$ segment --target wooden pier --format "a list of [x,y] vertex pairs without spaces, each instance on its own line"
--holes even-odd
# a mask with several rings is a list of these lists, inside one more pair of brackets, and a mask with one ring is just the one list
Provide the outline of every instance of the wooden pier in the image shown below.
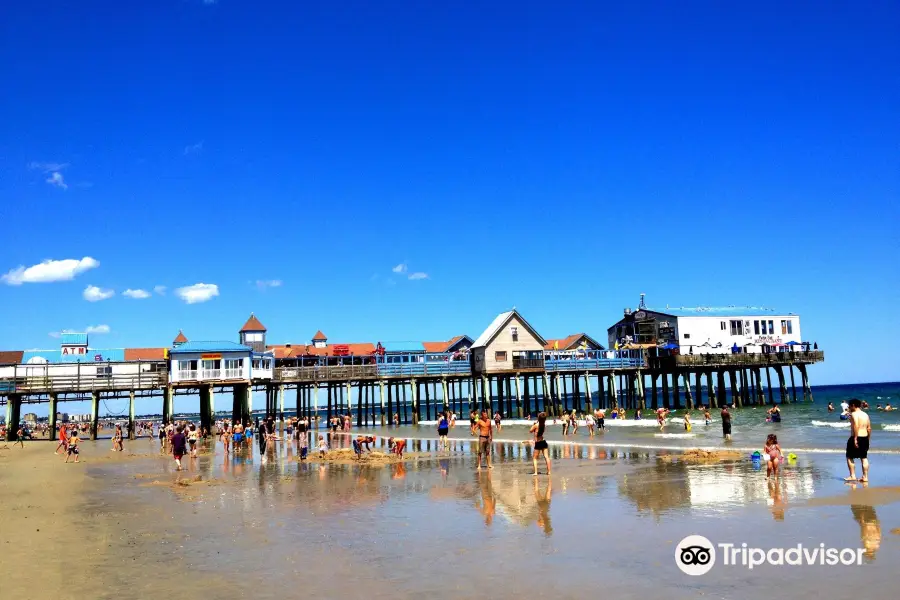
[[[403,424],[435,419],[441,411],[450,410],[464,418],[473,410],[498,410],[507,418],[524,418],[543,410],[554,416],[574,410],[580,413],[598,408],[653,409],[660,407],[675,409],[734,404],[738,406],[798,402],[794,370],[800,374],[801,401],[813,401],[806,367],[824,360],[824,351],[650,356],[649,351],[563,353],[548,351],[540,358],[530,358],[505,371],[474,375],[469,361],[452,354],[417,354],[415,362],[390,362],[383,357],[343,357],[338,365],[326,360],[309,366],[304,360],[282,361],[269,379],[170,382],[170,361],[144,361],[133,375],[111,374],[105,378],[41,374],[40,368],[22,365],[9,377],[0,377],[0,404],[6,404],[6,424],[19,424],[22,403],[49,402],[51,438],[55,437],[57,408],[60,402],[91,400],[92,438],[96,438],[101,400],[129,398],[129,432],[134,433],[135,398],[160,397],[164,422],[173,418],[175,395],[198,395],[202,427],[211,427],[217,401],[225,395],[234,420],[250,420],[253,392],[265,392],[265,415],[277,416],[291,409],[304,416],[355,414],[356,426],[391,425],[395,413]],[[15,437],[16,427],[7,427],[10,440]],[[774,370],[777,388],[771,384]]]

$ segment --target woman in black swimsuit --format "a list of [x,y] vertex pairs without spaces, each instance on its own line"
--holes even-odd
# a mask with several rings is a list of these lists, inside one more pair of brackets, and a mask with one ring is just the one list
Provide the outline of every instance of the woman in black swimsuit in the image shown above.
[[544,459],[548,477],[551,472],[551,468],[548,450],[548,443],[544,440],[545,424],[547,416],[545,412],[541,412],[538,416],[538,421],[529,428],[534,437],[533,444],[534,444],[533,461],[534,472],[532,473],[533,477],[538,475],[538,458],[541,454]]

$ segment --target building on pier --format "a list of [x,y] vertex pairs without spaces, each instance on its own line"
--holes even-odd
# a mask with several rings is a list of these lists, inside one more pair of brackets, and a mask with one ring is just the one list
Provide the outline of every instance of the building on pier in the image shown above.
[[233,381],[249,381],[253,379],[272,379],[274,369],[274,355],[271,351],[257,352],[247,345],[225,341],[195,341],[184,343],[168,352],[171,360],[169,381],[174,384]]
[[795,346],[803,346],[800,328],[800,316],[792,313],[782,313],[769,309],[753,307],[697,308],[677,308],[653,309],[640,307],[636,310],[626,309],[622,319],[608,329],[608,343],[620,347],[663,347],[669,350],[676,350],[682,354],[714,354],[771,352]]
[[544,369],[544,348],[547,342],[515,309],[498,315],[473,344],[471,348],[471,362],[473,373],[480,374],[527,369]]

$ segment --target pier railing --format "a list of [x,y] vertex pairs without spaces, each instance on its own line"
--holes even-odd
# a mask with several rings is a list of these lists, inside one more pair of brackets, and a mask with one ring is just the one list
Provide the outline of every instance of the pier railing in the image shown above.
[[665,357],[650,357],[649,362],[651,368],[692,367],[701,367],[705,366],[718,367],[760,367],[797,364],[809,364],[824,361],[824,352],[820,350],[812,351],[794,351],[763,353],[707,354],[686,355],[682,354]]
[[157,389],[167,386],[167,372],[144,372],[131,374],[112,374],[104,376],[54,375],[41,375],[0,378],[0,393],[7,394],[21,394],[77,392],[137,390]]
[[578,350],[576,351],[544,351],[544,368],[549,372],[572,371],[580,371],[596,369],[640,368],[646,365],[641,351],[629,350],[623,351],[589,350]]

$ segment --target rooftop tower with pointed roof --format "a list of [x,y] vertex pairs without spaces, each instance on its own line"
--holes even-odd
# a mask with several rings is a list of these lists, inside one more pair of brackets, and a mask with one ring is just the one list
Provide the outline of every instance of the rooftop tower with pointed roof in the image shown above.
[[249,346],[256,352],[264,352],[266,349],[266,328],[252,313],[239,332],[240,343],[244,345]]
[[312,346],[316,348],[325,348],[327,345],[327,338],[321,330],[318,330],[312,339]]
[[188,342],[188,338],[184,335],[181,329],[178,334],[174,339],[172,345],[173,347],[177,347],[187,342]]

